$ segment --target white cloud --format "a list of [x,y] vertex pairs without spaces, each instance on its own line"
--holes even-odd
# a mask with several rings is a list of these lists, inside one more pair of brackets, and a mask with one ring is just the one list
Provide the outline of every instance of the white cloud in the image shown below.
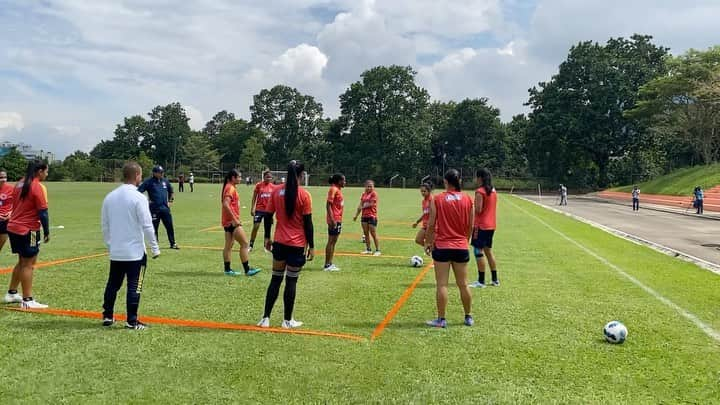
[[207,121],[205,117],[201,111],[197,108],[188,104],[184,104],[183,108],[189,120],[188,124],[189,124],[190,128],[197,131],[203,129]]
[[317,47],[308,45],[303,43],[286,51],[278,58],[272,62],[272,66],[278,69],[283,76],[287,78],[298,78],[303,81],[320,80],[322,73],[328,62],[328,57],[320,51]]
[[12,128],[18,131],[22,131],[25,126],[23,118],[21,114],[17,112],[0,112],[0,129],[8,129]]

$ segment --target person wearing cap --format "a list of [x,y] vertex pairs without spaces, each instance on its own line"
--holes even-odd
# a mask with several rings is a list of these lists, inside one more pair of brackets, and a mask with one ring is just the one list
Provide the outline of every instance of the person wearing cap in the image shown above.
[[162,221],[167,233],[171,249],[179,249],[176,243],[172,218],[170,207],[174,199],[174,193],[170,182],[164,176],[164,169],[158,165],[152,169],[153,176],[147,179],[138,187],[138,191],[142,193],[147,191],[150,203],[149,206],[156,238],[157,239],[159,224]]

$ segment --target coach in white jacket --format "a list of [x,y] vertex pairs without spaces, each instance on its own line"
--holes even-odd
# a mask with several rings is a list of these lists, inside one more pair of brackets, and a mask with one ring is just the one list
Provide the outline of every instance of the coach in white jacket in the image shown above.
[[145,240],[147,240],[151,248],[153,260],[161,254],[155,235],[147,199],[136,189],[142,180],[142,169],[136,162],[128,162],[123,167],[124,184],[109,193],[103,201],[102,210],[102,228],[104,241],[109,250],[110,262],[110,272],[104,295],[103,326],[111,326],[114,322],[114,306],[118,292],[122,285],[124,279],[127,275],[127,319],[126,328],[137,330],[145,329],[145,325],[138,320],[138,310],[145,268],[147,263]]

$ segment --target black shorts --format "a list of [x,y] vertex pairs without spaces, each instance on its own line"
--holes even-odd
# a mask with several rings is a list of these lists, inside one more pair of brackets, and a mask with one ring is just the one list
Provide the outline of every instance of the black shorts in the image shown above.
[[241,226],[235,226],[231,224],[232,225],[230,225],[223,227],[224,231],[227,233],[234,233],[234,230]]
[[24,235],[15,234],[11,232],[7,232],[10,240],[12,253],[18,254],[24,258],[31,258],[37,256],[39,252],[39,246],[41,241],[40,236],[40,231],[31,231]]
[[332,226],[328,225],[328,235],[331,236],[338,236],[341,234],[342,228],[342,223],[340,222],[336,222],[336,226],[334,227],[330,227]]
[[271,213],[266,212],[262,211],[256,211],[254,216],[253,221],[254,224],[258,224],[262,222],[263,220],[264,219],[272,224],[273,222],[273,214]]
[[305,247],[297,247],[285,245],[274,241],[272,248],[273,259],[276,261],[280,261],[285,262],[287,266],[301,268],[306,262],[305,251]]
[[377,226],[378,222],[377,218],[369,217],[362,217],[361,219],[361,223],[366,223],[372,226],[378,227]]
[[482,230],[478,228],[473,229],[473,234],[471,244],[474,248],[479,249],[488,248],[492,248],[493,242],[494,230]]
[[5,221],[0,221],[0,234],[6,234],[8,233],[7,229],[7,225],[8,221],[7,220]]
[[469,262],[469,251],[466,249],[443,249],[435,248],[432,252],[432,257],[435,262],[444,262],[465,263]]

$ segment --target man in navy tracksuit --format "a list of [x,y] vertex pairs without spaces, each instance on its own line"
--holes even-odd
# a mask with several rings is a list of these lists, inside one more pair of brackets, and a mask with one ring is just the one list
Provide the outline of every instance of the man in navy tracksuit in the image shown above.
[[179,249],[175,241],[174,231],[172,217],[170,210],[170,205],[174,199],[174,194],[173,189],[169,181],[164,178],[164,169],[160,166],[155,166],[152,170],[153,176],[144,181],[138,188],[139,192],[143,193],[147,190],[150,202],[149,206],[156,238],[158,234],[159,223],[162,222],[167,232],[171,249]]

